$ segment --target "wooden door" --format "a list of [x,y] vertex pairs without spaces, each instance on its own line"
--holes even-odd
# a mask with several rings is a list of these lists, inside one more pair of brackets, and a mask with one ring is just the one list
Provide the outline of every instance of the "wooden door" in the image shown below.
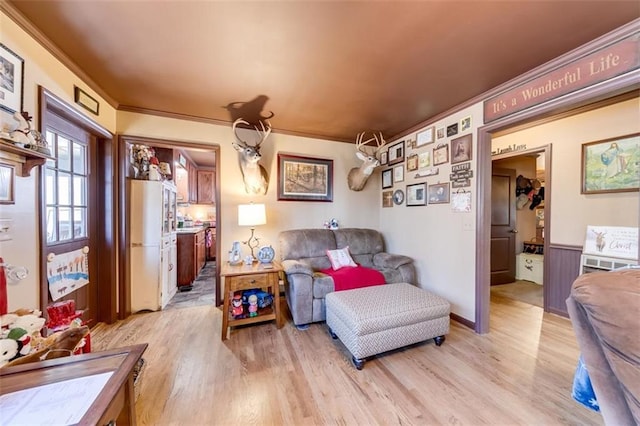
[[491,228],[491,285],[510,283],[515,281],[515,235],[516,231],[515,226],[515,196],[516,174],[515,170],[494,168],[492,172]]
[[197,192],[198,204],[215,204],[215,172],[211,170],[198,170],[197,175]]
[[[101,280],[97,263],[99,259],[97,247],[99,243],[97,200],[98,189],[96,173],[90,173],[97,168],[97,138],[90,133],[52,112],[47,112],[44,135],[55,159],[47,161],[43,170],[42,184],[44,228],[43,255],[47,260],[41,288],[42,292],[43,308],[55,302],[74,300],[76,310],[83,311],[82,320],[94,326],[98,321],[98,290]],[[84,285],[84,279],[88,279],[88,283]]]

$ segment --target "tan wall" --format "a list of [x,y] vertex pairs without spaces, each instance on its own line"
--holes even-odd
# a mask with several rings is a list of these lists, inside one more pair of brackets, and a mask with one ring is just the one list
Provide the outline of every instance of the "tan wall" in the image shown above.
[[638,192],[633,192],[602,194],[581,194],[581,160],[582,144],[619,136],[640,132],[640,121],[637,116],[640,109],[640,100],[636,98],[631,100],[574,116],[566,118],[497,138],[492,140],[492,149],[508,146],[514,144],[525,144],[528,149],[548,144],[552,144],[552,172],[551,218],[552,226],[551,233],[548,237],[551,243],[583,246],[587,225],[601,225],[637,227],[639,222],[638,201]]
[[[24,60],[24,103],[23,110],[29,112],[33,117],[33,125],[38,129],[38,86],[42,86],[80,111],[110,131],[115,129],[115,110],[86,86],[83,82],[3,13],[0,12],[0,27],[2,35],[1,41]],[[15,184],[16,204],[0,206],[0,218],[13,220],[13,240],[0,242],[0,256],[9,264],[26,267],[29,271],[29,276],[24,280],[8,283],[8,291],[9,311],[21,308],[39,308],[39,244],[38,233],[39,220],[36,190],[38,179],[37,168],[34,168],[30,177],[16,177]],[[82,88],[100,102],[100,116],[92,115],[73,103],[74,84]],[[0,112],[3,123],[12,121],[11,117],[4,112]],[[5,160],[8,156],[0,154]]]
[[[376,176],[372,176],[363,191],[357,192],[349,190],[346,179],[349,170],[359,164],[352,144],[276,134],[271,134],[261,149],[263,156],[261,162],[267,169],[270,179],[267,195],[249,196],[245,192],[236,152],[232,147],[233,133],[230,127],[185,121],[125,112],[118,112],[118,132],[122,134],[152,137],[220,146],[220,157],[217,165],[220,169],[220,203],[221,215],[216,221],[221,233],[222,258],[226,260],[226,252],[231,249],[233,241],[247,241],[251,229],[237,226],[237,205],[253,201],[266,204],[267,224],[256,228],[256,234],[260,239],[261,244],[272,245],[278,251],[278,232],[285,229],[321,227],[324,221],[334,218],[338,220],[341,227],[364,227],[377,228],[379,220],[379,181]],[[334,173],[333,178],[333,202],[277,201],[277,156],[278,152],[333,160]]]

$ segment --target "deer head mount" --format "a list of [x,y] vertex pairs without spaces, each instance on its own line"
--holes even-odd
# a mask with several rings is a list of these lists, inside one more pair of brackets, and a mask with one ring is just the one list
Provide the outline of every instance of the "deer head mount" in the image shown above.
[[262,195],[266,194],[268,186],[268,175],[264,167],[258,163],[261,160],[260,147],[269,135],[271,131],[271,125],[267,122],[266,127],[263,121],[260,121],[260,127],[254,126],[258,136],[258,140],[255,144],[251,145],[239,137],[237,133],[237,125],[242,124],[248,126],[248,122],[241,118],[237,118],[233,123],[232,127],[236,140],[233,144],[234,149],[238,152],[238,159],[244,182],[246,193],[253,195]]
[[[380,131],[379,137],[375,134],[373,134],[373,138],[363,141],[365,132],[362,133],[358,134],[355,141],[357,150],[356,155],[359,159],[363,161],[360,167],[352,168],[348,175],[348,185],[351,190],[356,191],[361,191],[366,184],[369,177],[380,164],[379,157],[380,150],[387,144]],[[375,140],[377,146],[373,153],[368,153],[364,148],[368,143]]]

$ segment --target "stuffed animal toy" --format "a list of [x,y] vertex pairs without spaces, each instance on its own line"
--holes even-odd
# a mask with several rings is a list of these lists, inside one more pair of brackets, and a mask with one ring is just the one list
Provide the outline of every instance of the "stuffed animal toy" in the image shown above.
[[63,357],[71,355],[77,346],[89,332],[89,326],[71,327],[63,332],[55,333],[55,341],[45,348],[38,351],[33,352],[26,356],[15,359],[7,364],[6,365],[11,366],[24,364],[26,363]]
[[9,326],[10,329],[17,328],[21,328],[27,331],[28,335],[35,335],[40,336],[40,331],[44,326],[46,321],[44,318],[36,316],[32,314],[20,316]]
[[12,339],[5,338],[7,339],[0,339],[0,367],[4,366],[10,361],[14,359],[18,356],[19,352],[19,347],[18,342]]
[[15,340],[18,344],[18,354],[16,357],[24,356],[30,353],[32,348],[31,345],[31,337],[27,331],[23,328],[13,327],[9,332],[7,338]]

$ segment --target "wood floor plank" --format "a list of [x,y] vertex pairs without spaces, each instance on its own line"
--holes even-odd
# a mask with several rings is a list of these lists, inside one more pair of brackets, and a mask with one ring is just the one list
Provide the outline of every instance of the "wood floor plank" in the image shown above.
[[138,424],[143,425],[374,425],[427,425],[444,424],[467,425],[490,424],[603,425],[602,417],[571,400],[571,385],[579,351],[569,320],[543,312],[540,308],[500,297],[492,297],[490,334],[479,335],[454,321],[444,344],[439,348],[431,341],[388,353],[368,361],[363,370],[357,371],[350,363],[348,351],[338,340],[331,339],[324,324],[312,324],[306,332],[294,328],[289,317],[281,330],[272,323],[233,328],[227,341],[220,340],[222,312],[214,306],[201,306],[134,315],[126,320],[110,325],[100,324],[92,330],[92,346],[95,351],[144,342],[150,344],[143,357],[147,362],[140,379],[136,407]]

